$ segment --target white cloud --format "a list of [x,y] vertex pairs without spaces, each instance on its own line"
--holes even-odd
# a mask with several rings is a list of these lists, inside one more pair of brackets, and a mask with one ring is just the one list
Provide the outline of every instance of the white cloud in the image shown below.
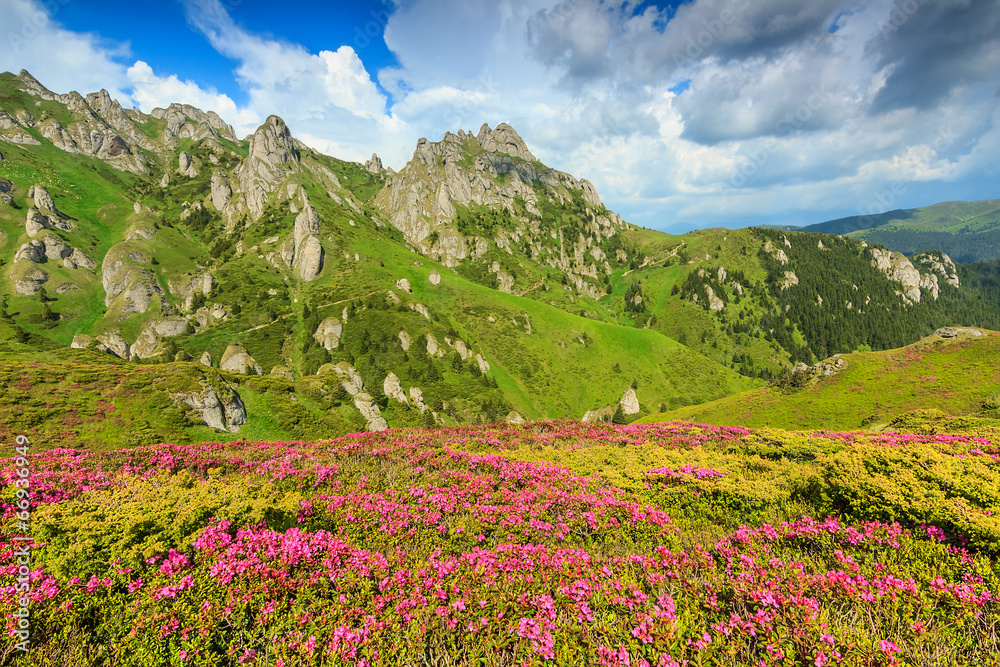
[[238,136],[243,136],[253,131],[263,120],[254,110],[243,108],[239,108],[231,98],[212,89],[206,91],[193,82],[180,80],[175,74],[164,77],[157,76],[146,62],[140,60],[127,69],[127,76],[132,88],[132,96],[141,111],[148,113],[157,107],[165,108],[172,103],[188,104],[206,111],[214,111],[229,123],[233,124]]
[[3,18],[3,29],[0,33],[0,71],[18,72],[25,68],[49,89],[59,92],[75,91],[86,93],[105,88],[116,98],[128,101],[125,67],[116,61],[129,53],[126,46],[106,43],[99,35],[68,31],[58,24],[58,11],[63,3],[55,2],[42,3],[35,0],[0,0],[0,14]]

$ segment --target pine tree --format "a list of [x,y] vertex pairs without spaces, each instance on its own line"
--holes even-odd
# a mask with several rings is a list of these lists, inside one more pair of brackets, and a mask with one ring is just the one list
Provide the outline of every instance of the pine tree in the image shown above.
[[616,425],[624,425],[628,423],[627,419],[622,408],[621,404],[619,404],[612,418],[612,423]]

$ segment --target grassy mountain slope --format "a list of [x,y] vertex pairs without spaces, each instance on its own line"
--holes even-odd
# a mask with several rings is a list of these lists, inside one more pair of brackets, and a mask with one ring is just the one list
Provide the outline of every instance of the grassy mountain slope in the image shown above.
[[868,216],[854,216],[802,227],[803,231],[846,235],[882,245],[894,251],[909,255],[930,250],[939,250],[951,256],[955,261],[967,263],[1000,258],[1000,199],[968,202],[945,202],[918,208],[896,210]]
[[904,348],[880,352],[859,352],[843,355],[847,368],[828,377],[814,378],[803,387],[783,389],[774,386],[756,389],[701,405],[682,408],[660,415],[648,416],[644,421],[678,419],[725,425],[795,429],[857,429],[890,422],[905,413],[921,410],[935,410],[952,415],[980,414],[988,418],[996,417],[997,395],[1000,390],[1000,373],[996,368],[996,360],[1000,354],[1000,333],[985,332],[982,338],[963,335],[949,340],[933,335]]

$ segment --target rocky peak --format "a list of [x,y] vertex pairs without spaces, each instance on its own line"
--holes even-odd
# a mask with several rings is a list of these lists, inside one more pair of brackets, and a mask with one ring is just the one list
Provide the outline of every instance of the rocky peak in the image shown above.
[[280,165],[299,162],[298,152],[294,145],[290,130],[279,116],[271,115],[255,132],[249,139],[249,159],[257,159],[271,165]]
[[167,124],[164,130],[164,139],[169,143],[178,138],[190,138],[194,140],[201,140],[209,137],[224,138],[234,142],[239,141],[232,126],[226,123],[213,111],[205,112],[191,105],[174,103],[165,108],[154,108],[150,114],[154,118],[165,120]]
[[381,160],[377,154],[373,153],[371,158],[364,165],[366,170],[372,173],[379,173],[384,169],[383,164]]
[[513,127],[505,123],[500,123],[495,129],[491,130],[488,124],[484,123],[475,139],[483,149],[491,153],[502,153],[531,162],[537,161],[528,148],[526,144]]

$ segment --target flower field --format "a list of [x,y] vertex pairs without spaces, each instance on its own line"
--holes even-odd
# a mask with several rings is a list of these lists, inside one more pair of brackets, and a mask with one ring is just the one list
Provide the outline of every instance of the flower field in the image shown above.
[[10,641],[3,646],[0,663],[33,665],[598,665],[663,667],[677,665],[976,665],[1000,663],[1000,451],[987,437],[816,432],[806,434],[676,423],[612,427],[565,422],[431,430],[393,430],[320,442],[247,442],[145,447],[103,453],[58,449],[31,456],[31,651],[24,655],[14,649],[17,564],[11,526],[16,504],[15,460],[3,461],[0,497],[5,519],[0,558],[0,602]]

